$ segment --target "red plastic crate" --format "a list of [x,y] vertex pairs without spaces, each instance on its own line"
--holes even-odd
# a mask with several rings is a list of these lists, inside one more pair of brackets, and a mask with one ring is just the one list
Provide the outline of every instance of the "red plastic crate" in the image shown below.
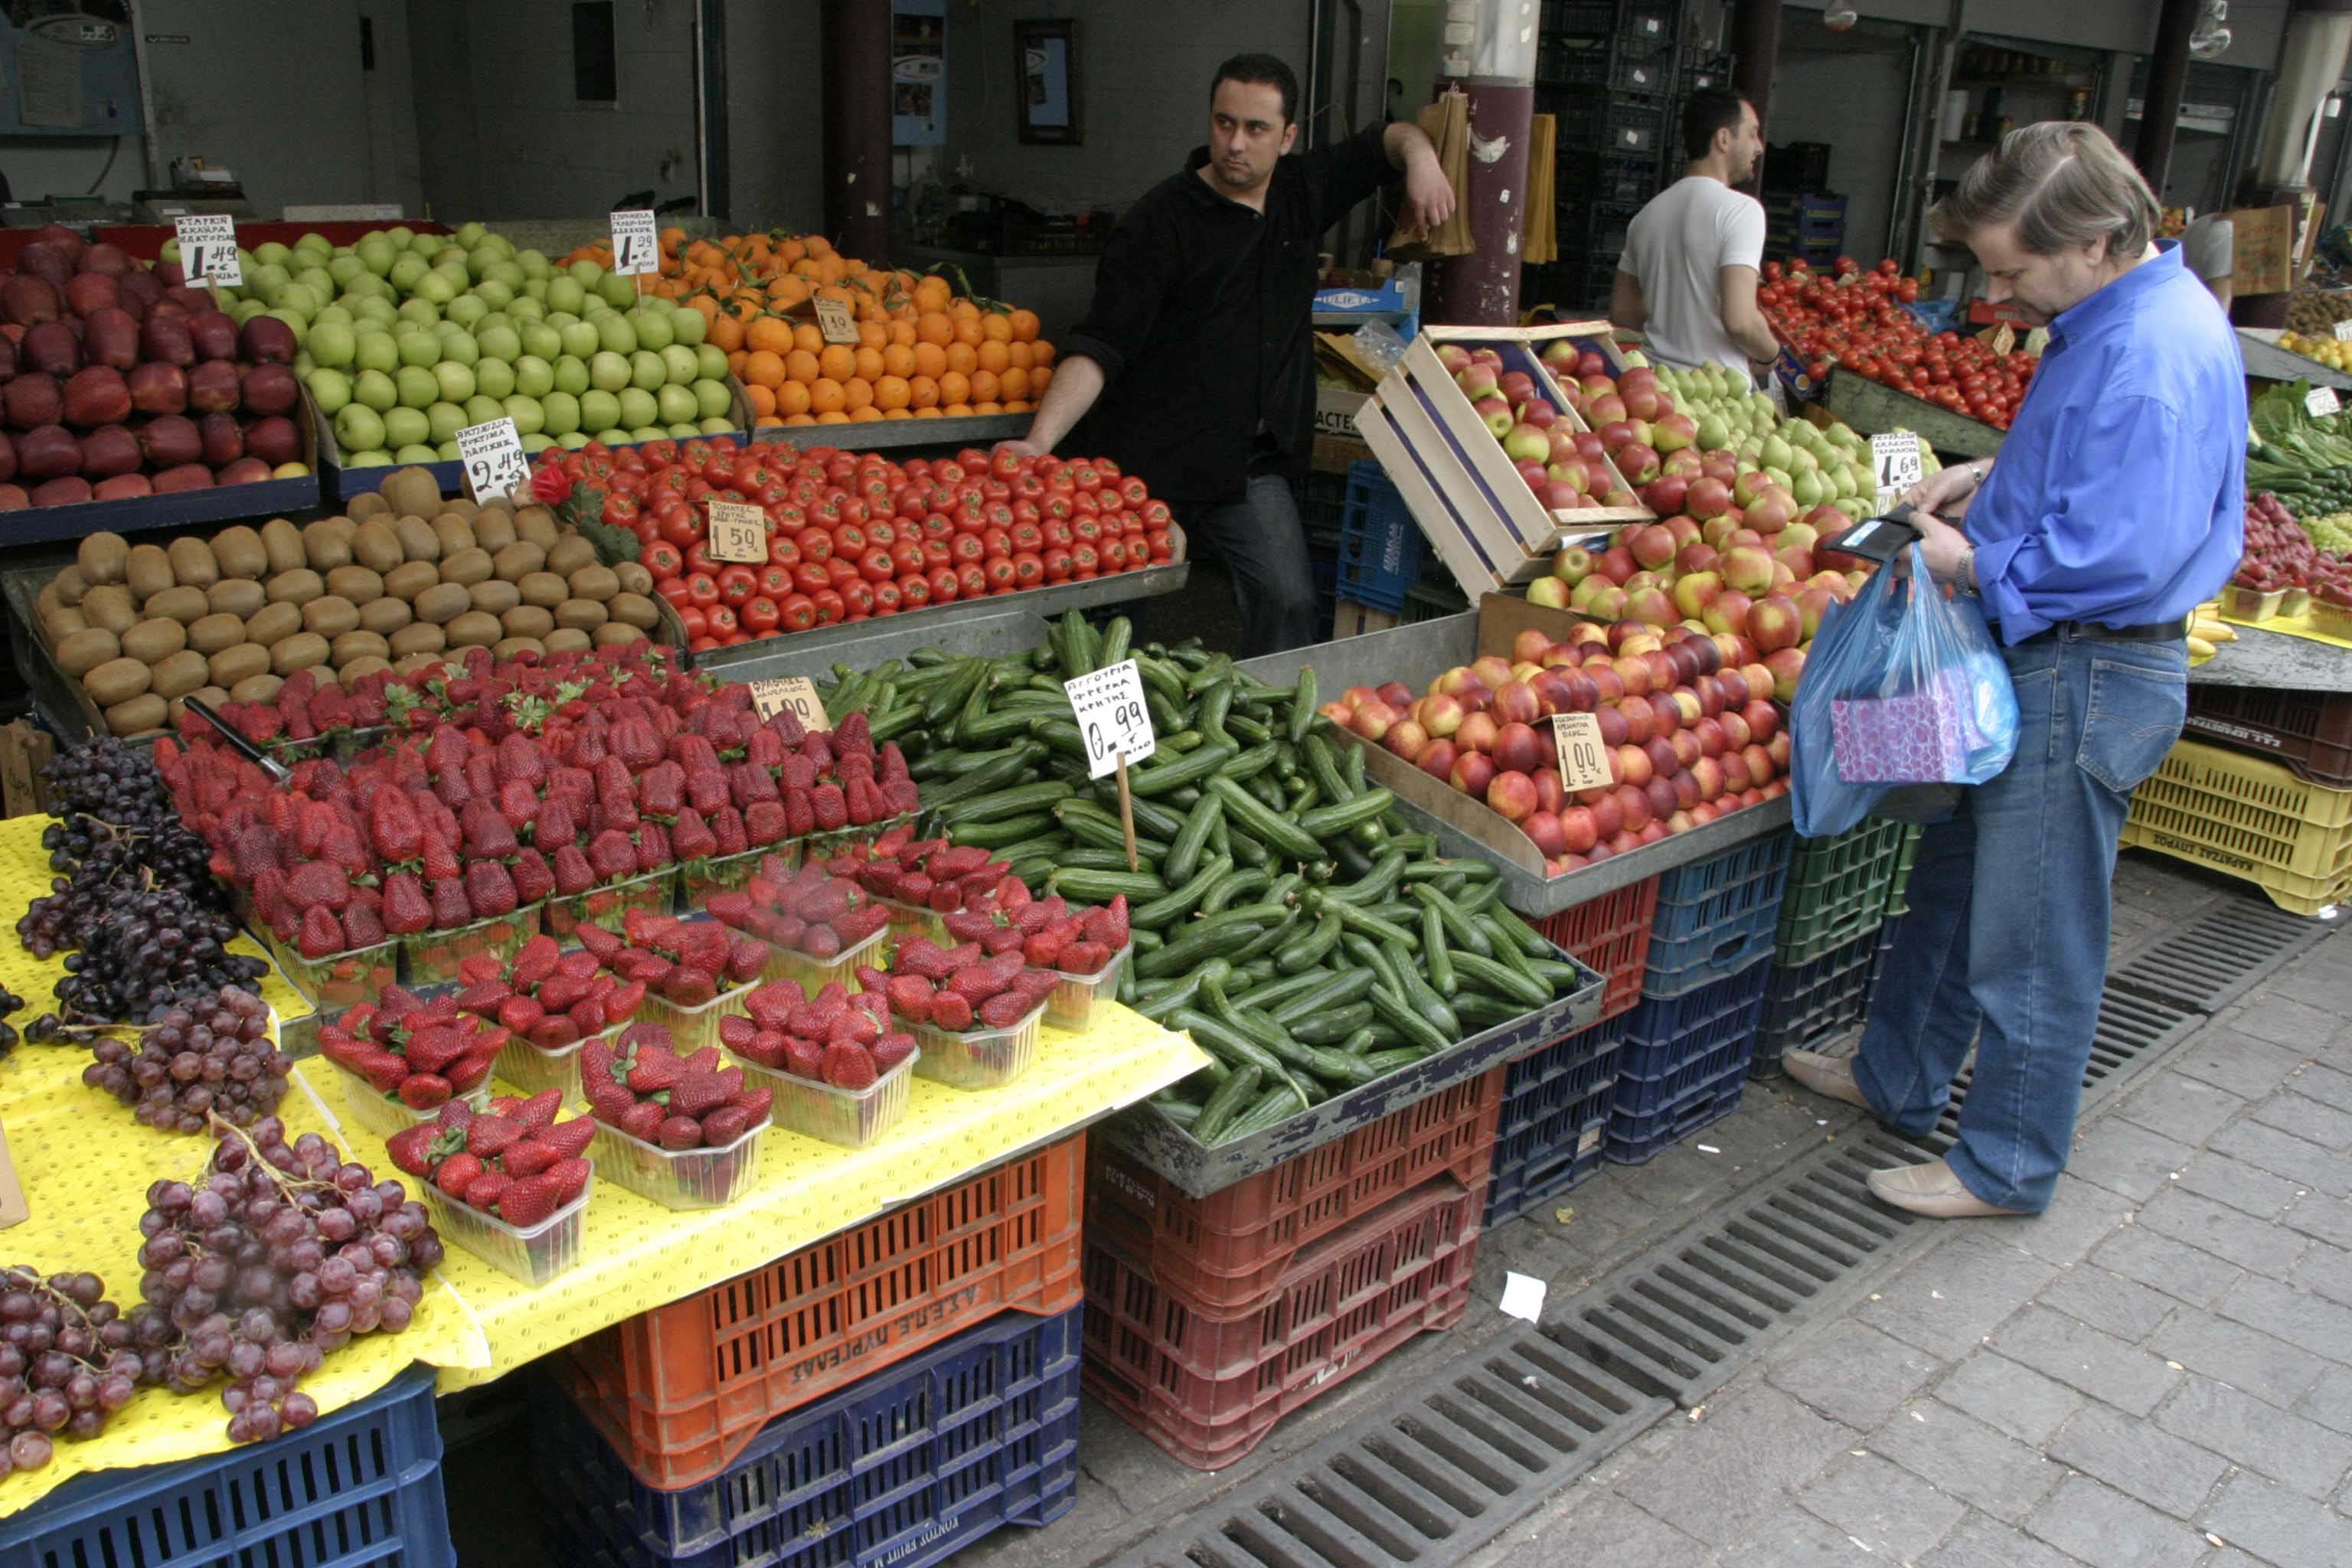
[[683,1300],[654,1309],[572,1346],[557,1363],[575,1399],[642,1481],[667,1491],[721,1474],[771,1421],[1005,1310],[1044,1316],[1066,1311],[1081,1300],[1080,1241],[1086,1137],[1079,1133]]
[[1639,999],[1647,965],[1660,880],[1656,875],[1537,921],[1535,929],[1547,939],[1608,979],[1608,985],[1596,1022],[1604,1021],[1630,1010]]
[[1447,1328],[1461,1319],[1469,1301],[1486,1191],[1443,1176],[1371,1212],[1301,1252],[1256,1310],[1241,1317],[1210,1317],[1178,1292],[1163,1289],[1115,1248],[1090,1241],[1086,1257],[1085,1387],[1160,1447],[1190,1467],[1213,1471],[1241,1458],[1265,1439],[1278,1421],[1422,1331]]
[[1281,1280],[1299,1249],[1444,1173],[1467,1187],[1489,1179],[1507,1069],[1499,1067],[1203,1199],[1195,1199],[1105,1140],[1090,1152],[1087,1209],[1088,1240],[1105,1242],[1130,1259],[1152,1281],[1212,1310],[1253,1309]]

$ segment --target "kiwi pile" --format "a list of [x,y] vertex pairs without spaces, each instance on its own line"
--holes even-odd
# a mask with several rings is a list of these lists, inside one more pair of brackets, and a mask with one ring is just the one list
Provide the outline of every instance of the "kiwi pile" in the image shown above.
[[602,565],[593,544],[541,506],[444,500],[428,471],[413,467],[389,476],[380,493],[353,497],[349,512],[299,526],[282,519],[158,545],[100,531],[82,540],[75,563],[42,589],[36,605],[40,636],[60,668],[78,681],[115,736],[134,737],[172,725],[191,695],[213,703],[272,700],[284,678],[307,668],[320,681],[351,682],[376,670],[408,671],[456,649],[486,646],[500,658],[633,641],[654,634],[660,622],[650,574],[638,563]]

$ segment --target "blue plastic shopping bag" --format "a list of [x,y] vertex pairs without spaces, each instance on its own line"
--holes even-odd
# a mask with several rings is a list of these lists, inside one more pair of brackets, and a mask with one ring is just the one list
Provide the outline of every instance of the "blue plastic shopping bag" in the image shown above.
[[1825,612],[1790,710],[1791,793],[1796,831],[1810,837],[1835,834],[1855,826],[1890,791],[1921,785],[1975,785],[1990,781],[2010,763],[2017,742],[2018,718],[2013,689],[1976,599],[1948,596],[1930,576],[1917,544],[1868,580],[1852,601]]

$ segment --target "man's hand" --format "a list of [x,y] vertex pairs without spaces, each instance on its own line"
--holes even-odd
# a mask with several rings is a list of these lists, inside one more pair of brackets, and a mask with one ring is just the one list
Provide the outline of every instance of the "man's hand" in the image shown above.
[[1960,464],[1944,468],[1905,491],[1899,499],[1920,512],[1958,519],[1964,516],[1981,482],[1974,464]]
[[1430,233],[1453,216],[1456,205],[1455,195],[1439,161],[1424,138],[1408,155],[1404,171],[1404,203],[1401,216],[1402,225]]
[[1026,439],[998,441],[991,450],[995,454],[1010,453],[1024,459],[1042,458],[1049,454],[1050,448]]
[[1968,587],[1959,578],[1960,562],[1971,545],[1965,534],[1931,512],[1918,510],[1909,521],[1912,526],[1920,531],[1922,552],[1931,574],[1940,583]]

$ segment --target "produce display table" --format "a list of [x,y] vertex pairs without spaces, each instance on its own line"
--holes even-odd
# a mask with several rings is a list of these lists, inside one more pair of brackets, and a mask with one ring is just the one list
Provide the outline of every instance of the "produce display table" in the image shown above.
[[2324,385],[2352,391],[2352,374],[2336,371],[2314,360],[2277,346],[2278,329],[2240,329],[2237,332],[2247,377],[2268,382],[2309,381],[2314,386]]
[[[610,1182],[595,1185],[575,1268],[534,1290],[452,1242],[408,1331],[354,1341],[302,1385],[328,1411],[368,1395],[415,1360],[436,1365],[445,1392],[490,1380],[558,1347],[803,1247],[893,1206],[1074,1131],[1195,1071],[1205,1060],[1188,1040],[1114,1005],[1101,1004],[1083,1036],[1045,1028],[1035,1064],[1015,1083],[990,1092],[964,1092],[917,1079],[907,1116],[877,1147],[851,1152],[772,1127],[763,1136],[761,1181],[747,1196],[724,1209],[673,1213]],[[208,1152],[203,1139],[163,1136],[132,1121],[129,1110],[79,1082],[87,1054],[73,1047],[22,1046],[0,1062],[0,1121],[33,1215],[0,1237],[0,1262],[99,1273],[118,1303],[138,1299],[138,1222],[151,1182],[198,1175]],[[146,1389],[93,1442],[60,1442],[50,1465],[0,1480],[0,1517],[24,1508],[63,1480],[87,1470],[179,1459],[226,1448],[226,1414],[215,1391],[184,1398]],[[377,1137],[346,1125],[340,1073],[320,1059],[301,1063],[280,1112],[293,1134],[317,1130],[383,1178],[398,1176]],[[41,816],[0,822],[0,892],[19,909],[47,885]],[[37,962],[12,941],[0,944],[0,981],[27,1000],[27,1016],[46,1007],[61,963]],[[273,971],[263,990],[282,1016],[294,1002]]]
[[1884,433],[1901,427],[1914,432],[1934,450],[1973,458],[1995,456],[2005,439],[2004,431],[1840,368],[1832,372],[1824,394],[1824,406],[1863,436]]
[[2289,636],[2235,622],[2239,639],[2220,645],[2216,657],[2189,669],[2189,684],[2352,694],[2352,647],[2309,634]]

